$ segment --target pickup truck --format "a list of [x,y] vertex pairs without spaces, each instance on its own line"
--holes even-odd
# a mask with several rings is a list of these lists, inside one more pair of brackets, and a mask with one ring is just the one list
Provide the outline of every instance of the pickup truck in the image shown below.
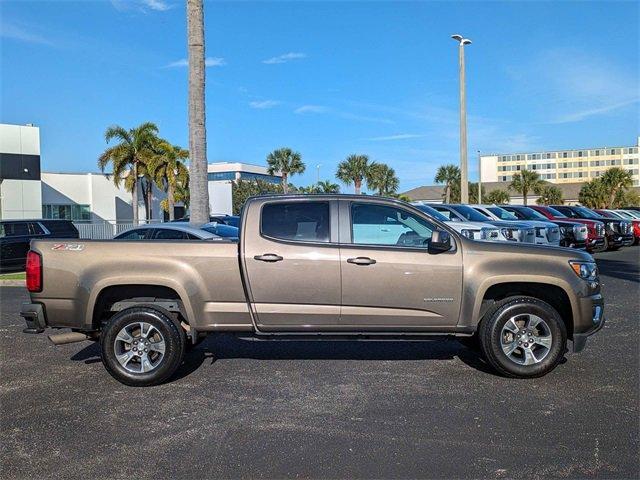
[[207,334],[223,332],[258,340],[311,339],[414,340],[454,336],[479,349],[486,361],[502,375],[522,378],[543,376],[560,363],[570,341],[573,352],[582,351],[588,337],[604,326],[603,305],[597,267],[591,255],[581,251],[523,243],[474,241],[411,205],[397,200],[363,195],[275,195],[250,198],[242,211],[240,241],[80,241],[70,242],[33,240],[25,269],[31,301],[21,306],[27,333],[41,333],[47,328],[72,328],[72,332],[49,336],[55,344],[92,339],[100,342],[102,362],[110,374],[125,385],[142,386],[161,383],[169,379],[183,361],[185,351]]

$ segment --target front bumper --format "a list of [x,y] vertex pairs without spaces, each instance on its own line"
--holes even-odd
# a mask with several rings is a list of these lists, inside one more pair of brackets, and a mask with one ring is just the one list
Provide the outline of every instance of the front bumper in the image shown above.
[[588,251],[596,251],[600,250],[605,247],[604,246],[605,242],[604,237],[599,237],[601,238],[589,238],[586,245]]
[[23,329],[23,333],[35,334],[44,332],[47,325],[46,318],[46,313],[42,304],[25,302],[21,307],[20,314],[24,319],[27,325],[25,329]]
[[574,326],[574,332],[572,336],[572,351],[576,353],[580,352],[585,348],[588,337],[594,334],[603,328],[605,323],[604,312],[604,300],[601,294],[597,294],[592,296],[581,298],[579,305],[580,315],[583,320],[582,324]]

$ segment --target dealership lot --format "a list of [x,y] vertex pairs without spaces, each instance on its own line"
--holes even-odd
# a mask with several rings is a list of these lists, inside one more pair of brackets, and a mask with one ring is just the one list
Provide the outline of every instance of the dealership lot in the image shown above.
[[192,352],[171,383],[154,388],[136,389],[123,386],[109,376],[100,363],[98,346],[88,342],[55,347],[43,336],[23,335],[18,305],[28,297],[21,287],[0,287],[0,382],[2,477],[129,478],[225,478],[340,477],[344,478],[469,477],[578,478],[588,477],[637,478],[639,474],[639,350],[640,246],[597,255],[606,303],[607,323],[603,331],[590,339],[584,353],[567,356],[567,362],[542,379],[510,380],[496,376],[477,356],[454,341],[401,343],[383,342],[250,342],[226,337],[210,338]]

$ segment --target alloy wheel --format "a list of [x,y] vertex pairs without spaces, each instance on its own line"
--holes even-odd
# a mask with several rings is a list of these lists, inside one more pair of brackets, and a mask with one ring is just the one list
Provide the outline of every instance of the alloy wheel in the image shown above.
[[166,347],[164,338],[158,329],[149,323],[145,322],[136,322],[127,325],[120,330],[114,341],[114,350],[116,358],[120,365],[126,370],[132,373],[146,373],[152,371],[160,365],[164,357]]
[[549,326],[546,321],[536,315],[524,313],[512,317],[506,322],[501,331],[501,346],[504,353],[510,360],[519,365],[531,365],[540,363],[549,353],[553,342],[553,337]]

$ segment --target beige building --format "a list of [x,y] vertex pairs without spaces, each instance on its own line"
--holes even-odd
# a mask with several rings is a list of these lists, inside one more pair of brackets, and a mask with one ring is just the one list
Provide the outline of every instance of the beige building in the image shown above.
[[531,170],[538,172],[543,180],[559,184],[568,183],[585,182],[600,176],[608,169],[612,167],[620,167],[627,170],[631,173],[634,186],[640,186],[640,158],[639,154],[640,136],[635,146],[609,147],[603,147],[573,150],[547,151],[524,153],[503,153],[480,156],[482,182],[511,182],[514,173],[524,169]]

